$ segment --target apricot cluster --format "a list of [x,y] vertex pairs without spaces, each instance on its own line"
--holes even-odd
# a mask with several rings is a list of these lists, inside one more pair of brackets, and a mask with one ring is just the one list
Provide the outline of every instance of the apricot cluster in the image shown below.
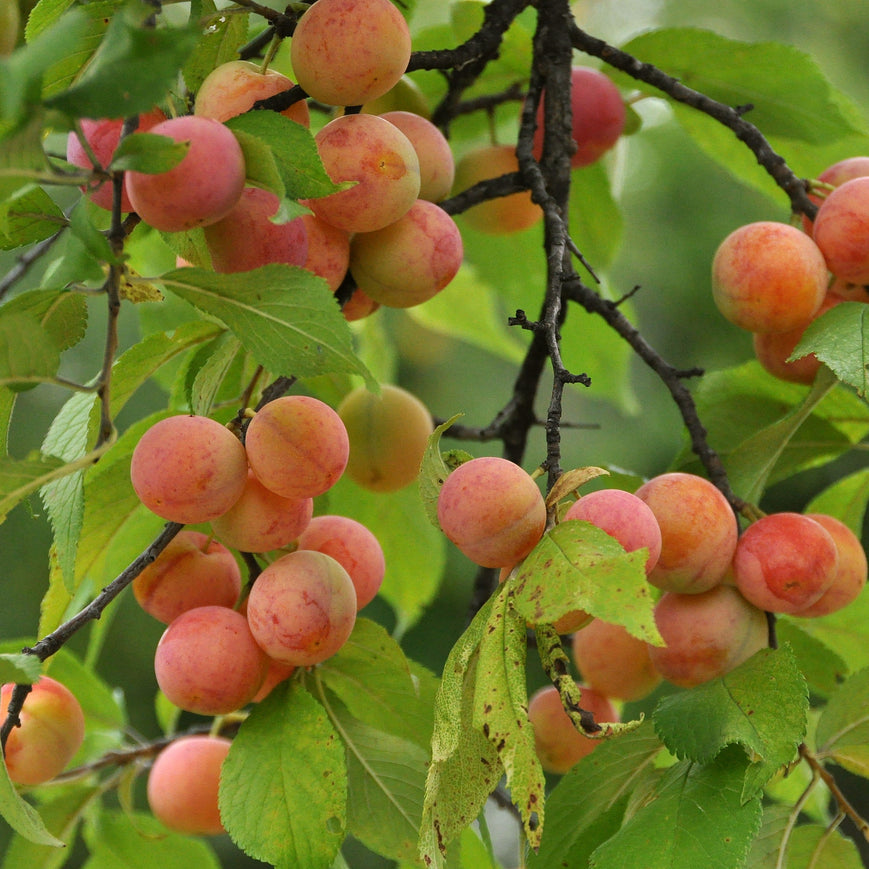
[[[809,197],[821,205],[813,222],[803,218],[802,228],[765,220],[740,227],[725,238],[714,256],[712,270],[713,297],[721,313],[734,324],[753,333],[754,352],[761,365],[774,376],[789,382],[811,384],[821,364],[814,354],[791,358],[808,325],[843,300],[869,301],[865,286],[869,278],[869,157],[853,157],[834,164],[820,174],[816,193]],[[821,192],[828,190],[826,197],[820,198]]]
[[[561,523],[577,520],[593,524],[614,538],[626,552],[643,551],[646,576],[658,596],[653,615],[664,646],[654,646],[631,635],[624,627],[599,620],[580,610],[569,612],[554,624],[559,633],[573,633],[572,649],[583,700],[599,721],[619,721],[615,702],[644,699],[663,679],[686,689],[727,674],[769,643],[767,612],[814,618],[831,613],[855,600],[867,581],[867,558],[858,538],[843,522],[824,514],[773,513],[753,522],[740,534],[736,515],[724,495],[708,480],[690,473],[672,472],[653,477],[634,492],[605,488],[584,495],[557,514]],[[502,581],[539,541],[546,526],[546,508],[536,483],[523,469],[503,459],[487,457],[467,461],[447,476],[438,498],[438,517],[445,534],[476,564],[501,568]],[[577,731],[563,708],[557,690],[551,686],[537,691],[528,704],[540,761],[547,771],[563,773],[598,744]]]

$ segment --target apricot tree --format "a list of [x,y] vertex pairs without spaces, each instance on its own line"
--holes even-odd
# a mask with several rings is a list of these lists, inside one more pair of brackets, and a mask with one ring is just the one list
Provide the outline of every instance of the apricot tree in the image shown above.
[[[378,866],[697,869],[860,867],[869,825],[852,782],[867,778],[869,658],[866,539],[869,336],[869,127],[865,111],[796,46],[645,20],[607,41],[583,3],[516,0],[321,0],[299,3],[39,0],[26,10],[0,0],[0,527],[10,604],[3,607],[0,812],[7,826],[5,867],[269,865],[307,869]],[[657,266],[702,246],[703,278],[683,277],[691,295],[656,285]],[[654,211],[642,220],[655,243],[633,250],[623,217],[644,189],[654,189]],[[677,175],[689,151],[704,183]],[[663,166],[681,180],[674,190],[653,185]]]

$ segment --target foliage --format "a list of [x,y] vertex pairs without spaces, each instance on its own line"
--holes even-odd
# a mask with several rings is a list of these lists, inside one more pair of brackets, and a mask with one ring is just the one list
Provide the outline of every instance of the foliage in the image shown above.
[[[654,390],[676,403],[664,418],[675,469],[708,475],[746,520],[777,499],[835,516],[859,534],[865,526],[869,309],[864,301],[843,302],[808,328],[794,355],[814,352],[825,366],[810,387],[776,380],[745,355],[704,374],[689,361],[670,364],[645,336],[669,327],[670,312],[621,295],[613,271],[626,227],[615,158],[571,171],[563,134],[537,162],[531,155],[534,109],[545,88],[554,114],[569,112],[562,91],[571,62],[602,65],[628,100],[637,148],[655,148],[657,124],[682,135],[737,194],[760,190],[765,208],[813,214],[802,177],[869,146],[867,120],[810,55],[782,42],[738,40],[700,27],[658,27],[613,47],[582,30],[565,2],[403,3],[415,46],[408,69],[457,155],[492,141],[517,143],[519,171],[443,201],[463,232],[464,264],[451,285],[418,309],[347,322],[319,278],[296,266],[273,264],[234,275],[211,270],[202,230],[166,234],[90,203],[80,188],[175,166],[185,150],[163,137],[129,131],[109,165],[81,170],[57,156],[85,118],[131,116],[157,105],[181,114],[210,70],[240,54],[287,67],[286,44],[300,12],[295,4],[282,13],[246,0],[219,7],[209,0],[172,4],[39,0],[29,13],[17,49],[0,60],[0,250],[7,273],[0,281],[0,522],[43,513],[49,544],[40,545],[39,618],[22,618],[2,645],[2,681],[28,685],[45,672],[66,683],[84,706],[88,734],[71,770],[49,785],[16,789],[0,764],[0,812],[9,829],[4,868],[73,866],[73,841],[88,851],[86,866],[220,866],[213,841],[166,831],[147,813],[138,785],[155,753],[183,732],[213,729],[233,737],[219,792],[222,820],[235,847],[276,867],[326,869],[382,858],[397,866],[645,867],[662,869],[859,866],[857,846],[838,829],[845,818],[869,830],[841,789],[840,770],[869,779],[869,598],[820,619],[780,618],[775,642],[726,676],[685,691],[670,687],[623,707],[624,720],[564,777],[543,774],[528,717],[528,689],[543,682],[533,650],[547,674],[568,672],[550,623],[577,609],[622,625],[634,636],[658,645],[643,557],[587,523],[556,521],[560,503],[588,481],[634,490],[649,470],[587,451],[572,418],[580,390],[625,424],[635,449],[657,421],[638,395],[633,362],[640,360],[655,374]],[[435,423],[417,485],[383,495],[344,480],[316,501],[316,512],[339,512],[365,523],[382,542],[388,569],[379,599],[336,655],[288,680],[248,711],[212,721],[183,716],[159,695],[144,734],[125,700],[145,691],[106,674],[125,639],[111,633],[123,590],[178,532],[143,509],[128,478],[131,454],[144,429],[169,413],[197,413],[240,424],[247,410],[293,387],[335,405],[354,385],[396,381],[436,357]],[[500,586],[486,568],[457,589],[461,563],[436,526],[436,495],[450,469],[467,458],[472,452],[503,453],[555,486],[544,539]],[[284,219],[308,212],[304,202],[338,190],[320,163],[312,132],[272,111],[257,109],[228,122],[244,151],[248,183],[274,192]],[[543,221],[515,235],[493,235],[465,225],[461,212],[479,201],[527,189],[544,209]],[[447,650],[436,662],[413,659],[414,631]],[[563,479],[565,456],[579,453],[594,467]],[[57,408],[34,436],[32,421],[42,395]],[[718,319],[683,325],[699,334],[730,328]],[[515,831],[499,842],[488,821],[504,817]],[[498,376],[467,370],[482,356]],[[461,614],[429,628],[447,607]],[[314,108],[314,129],[329,118]]]

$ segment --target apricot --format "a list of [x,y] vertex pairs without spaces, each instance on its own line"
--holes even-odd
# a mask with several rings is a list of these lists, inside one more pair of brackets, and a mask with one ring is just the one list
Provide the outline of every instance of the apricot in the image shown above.
[[168,829],[182,833],[197,835],[216,835],[224,832],[218,807],[219,783],[222,764],[232,744],[227,738],[207,735],[196,735],[177,738],[159,753],[152,764],[147,783],[147,799],[152,812]]
[[[51,780],[64,770],[83,743],[85,731],[84,713],[74,694],[63,684],[48,676],[43,676],[33,685],[20,713],[21,726],[10,731],[5,748],[5,761],[10,780],[19,785],[35,786]],[[5,716],[15,685],[5,683],[0,690],[0,706]]]
[[335,654],[348,639],[355,623],[357,603],[354,585],[347,571],[333,558],[321,552],[299,549],[276,560],[260,574],[252,588],[247,603],[247,617],[255,640],[271,659],[295,666],[312,666]]
[[[245,60],[232,60],[219,65],[206,76],[199,88],[194,103],[194,114],[222,122],[250,110],[256,102],[290,90],[295,82],[276,70],[269,69],[264,72],[258,64]],[[307,102],[302,98],[280,113],[305,127],[310,127],[310,116]]]
[[860,540],[847,525],[834,517],[818,513],[806,513],[807,517],[819,523],[831,536],[836,546],[838,557],[838,569],[832,583],[816,602],[794,614],[800,617],[819,617],[840,610],[857,599],[867,582],[867,557]]
[[242,494],[230,509],[212,521],[212,528],[217,536],[225,545],[244,552],[267,552],[290,544],[305,530],[313,514],[313,498],[285,498],[275,493],[262,484],[251,470]]
[[207,716],[220,715],[235,711],[250,702],[261,686],[268,668],[268,659],[256,642],[243,615],[235,610],[218,606],[205,606],[188,610],[176,618],[165,630],[156,648],[154,665],[157,682],[164,695],[175,705],[187,711]]
[[310,96],[323,103],[337,106],[360,105],[385,94],[399,81],[407,68],[411,50],[411,38],[408,26],[400,11],[388,0],[319,0],[307,8],[295,29],[291,42],[291,62],[299,83]]
[[424,200],[417,200],[403,216],[388,226],[376,231],[359,233],[353,237],[350,247],[350,270],[360,289],[376,302],[390,307],[407,308],[423,303],[434,296],[450,283],[458,271],[463,257],[463,245],[459,230],[452,218],[438,206]]
[[692,687],[725,675],[768,644],[768,626],[764,612],[746,600],[737,589],[729,585],[720,585],[699,594],[685,594],[666,592],[659,600],[654,609],[655,622],[665,643],[663,647],[648,645],[648,652],[654,667],[667,681],[682,687]]
[[332,194],[303,202],[317,216],[332,225],[350,232],[370,232],[387,226],[405,214],[418,196],[420,184],[419,161],[412,144],[398,128],[378,116],[354,113],[336,118],[324,126],[315,136],[318,151],[328,176],[335,182],[355,182],[351,187]]
[[[571,158],[571,167],[576,168],[589,165],[600,159],[602,155],[613,147],[623,133],[626,117],[625,105],[618,88],[604,73],[596,69],[585,67],[573,67],[571,71],[571,90],[572,134],[576,149]],[[539,160],[542,155],[544,130],[543,123],[545,91],[538,109],[536,129],[534,139],[534,156]]]
[[144,610],[163,623],[168,624],[184,611],[200,606],[212,605],[233,607],[237,601],[241,590],[241,573],[234,557],[225,546],[201,532],[183,528],[169,543],[153,563],[149,565],[133,580],[132,589],[137,601]]
[[774,376],[784,381],[807,385],[813,382],[822,364],[814,353],[790,360],[792,353],[801,340],[806,329],[815,320],[844,299],[828,292],[817,312],[808,323],[786,332],[766,333],[756,333],[753,337],[753,347],[756,357],[764,369]]
[[813,237],[825,260],[828,268],[835,276],[847,282],[858,284],[869,284],[869,177],[857,177],[839,186],[828,195],[820,207],[814,221]]
[[127,189],[132,207],[147,224],[161,231],[178,232],[214,223],[226,216],[238,202],[244,188],[246,170],[244,157],[240,145],[230,130],[220,122],[205,117],[188,115],[169,119],[154,126],[149,132],[169,137],[177,142],[189,142],[189,150],[179,164],[167,171],[155,174],[132,172],[126,174]]
[[437,506],[438,519],[444,533],[470,560],[484,567],[500,567],[516,563],[526,556],[540,540],[546,525],[546,508],[540,489],[528,473],[514,463],[500,457],[481,457],[465,462],[449,474],[440,491]]
[[563,520],[573,519],[588,521],[616,539],[628,553],[644,548],[648,550],[645,568],[648,575],[660,557],[662,542],[661,528],[650,507],[639,497],[626,491],[615,489],[601,489],[582,496],[564,513]]
[[651,662],[648,644],[633,636],[622,626],[595,619],[573,635],[572,644],[572,657],[584,682],[605,696],[618,698],[626,701],[639,700],[651,693],[663,678]]
[[[507,234],[524,230],[538,223],[542,219],[543,211],[532,201],[530,191],[522,191],[478,203],[464,212],[464,219],[467,224],[478,231],[493,234]],[[509,145],[493,145],[471,150],[460,158],[456,165],[453,192],[460,193],[477,183],[518,171],[519,166],[514,147]]]
[[299,499],[315,497],[332,487],[344,471],[349,456],[349,440],[344,424],[336,411],[320,400],[309,396],[293,395],[279,398],[266,404],[251,420],[245,436],[245,445],[251,469],[264,486],[284,498]]
[[350,233],[329,224],[312,214],[307,214],[298,218],[306,234],[307,252],[302,266],[307,270],[323,278],[332,292],[336,291],[343,281],[349,267],[350,241]]
[[350,445],[346,472],[348,477],[363,488],[380,492],[396,491],[414,482],[418,475],[423,455],[434,426],[430,412],[418,398],[402,388],[389,384],[383,384],[379,395],[359,386],[347,394],[338,407],[338,413],[347,429]]
[[736,325],[751,332],[784,332],[803,326],[816,314],[826,293],[828,279],[827,264],[819,247],[809,236],[791,225],[769,221],[761,221],[742,226],[728,235],[717,249],[712,266],[712,287],[715,304],[724,317]]
[[280,204],[278,197],[270,191],[247,186],[243,191],[239,200],[225,217],[204,228],[205,238],[215,271],[226,273],[248,271],[273,262],[301,266],[306,262],[308,253],[307,232],[301,218],[282,223],[275,223],[270,219],[277,214]]
[[132,485],[142,503],[155,514],[168,521],[193,524],[210,521],[228,510],[242,494],[247,476],[247,459],[241,442],[224,426],[208,417],[191,415],[175,415],[157,422],[144,433],[133,451],[130,470]]
[[444,135],[430,120],[408,111],[390,111],[379,115],[394,125],[408,137],[418,156],[420,168],[420,185],[419,198],[432,202],[437,202],[446,197],[452,188],[455,174],[455,164],[451,147]]
[[[82,133],[103,170],[110,164],[120,140],[124,119],[81,119]],[[93,168],[90,158],[75,133],[70,131],[67,141],[66,160],[76,166],[87,169]],[[110,212],[113,206],[113,184],[105,182],[85,191],[93,203]],[[167,118],[159,108],[141,115],[135,132],[147,132]],[[127,214],[133,210],[127,190],[126,176],[122,188],[120,211]]]
[[[844,183],[857,177],[863,177],[869,175],[869,156],[856,156],[836,162],[822,171],[818,176],[817,180],[833,187],[837,187]],[[816,193],[809,193],[809,199],[819,207],[826,197],[827,191],[820,191]],[[804,230],[811,235],[813,231],[813,222],[803,215],[802,222]]]
[[386,567],[382,547],[373,533],[363,524],[348,517],[328,514],[314,517],[298,538],[297,545],[298,550],[315,550],[331,556],[348,572],[356,592],[357,609],[361,609],[375,597],[383,581]]
[[802,514],[790,512],[780,512],[767,515],[751,524],[739,538],[732,564],[735,585],[746,599],[761,609],[779,613],[796,613],[814,604],[832,584],[838,570],[838,555],[836,545],[831,535],[820,523]]
[[[588,737],[578,730],[564,709],[560,695],[554,686],[550,685],[540,689],[529,698],[528,716],[533,729],[536,753],[545,771],[558,774],[565,774],[578,762],[593,751],[601,741]],[[592,713],[596,723],[619,722],[619,715],[608,698],[588,686],[579,685],[581,708]]]
[[657,520],[662,536],[661,552],[656,564],[649,574],[649,582],[662,590],[689,593],[703,592],[720,583],[728,570],[735,550],[738,530],[734,513],[723,494],[709,481],[696,475],[679,472],[671,472],[654,477],[638,489],[634,494],[647,504]]

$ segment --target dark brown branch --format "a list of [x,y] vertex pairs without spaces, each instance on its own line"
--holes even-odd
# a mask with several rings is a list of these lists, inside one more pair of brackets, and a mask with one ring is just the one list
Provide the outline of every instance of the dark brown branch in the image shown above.
[[817,206],[809,200],[807,186],[804,180],[795,175],[786,162],[770,145],[758,128],[745,119],[743,115],[749,107],[731,107],[688,87],[651,64],[644,63],[632,56],[581,30],[574,21],[570,23],[570,32],[574,47],[586,53],[599,58],[611,66],[661,91],[677,101],[690,106],[710,116],[729,129],[753,152],[758,162],[770,175],[776,183],[790,198],[793,211],[805,214],[812,219],[817,211]]

